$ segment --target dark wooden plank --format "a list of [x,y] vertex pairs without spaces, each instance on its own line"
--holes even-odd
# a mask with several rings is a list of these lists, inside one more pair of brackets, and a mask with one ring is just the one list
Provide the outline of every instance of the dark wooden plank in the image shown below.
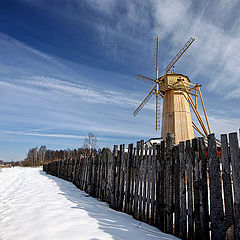
[[87,191],[88,183],[87,179],[88,181],[88,165],[89,157],[87,156],[85,156],[84,161],[84,189],[83,187],[84,191]]
[[240,156],[238,140],[237,133],[230,133],[229,135],[230,151],[232,167],[233,184],[234,194],[234,202],[235,222],[234,227],[235,231],[235,239],[239,240],[240,238]]
[[160,214],[159,212],[160,218],[160,230],[165,231],[166,218],[165,205],[165,182],[166,178],[165,169],[166,165],[165,160],[165,141],[162,141],[160,145],[160,195],[159,199],[160,203]]
[[99,163],[98,159],[98,155],[96,152],[96,154],[93,161],[93,185],[92,195],[93,197],[97,197],[98,188],[97,187],[98,181],[97,183],[98,173],[98,163]]
[[149,147],[145,146],[144,157],[144,174],[143,189],[143,197],[142,195],[143,201],[143,212],[142,210],[143,221],[146,221],[146,200],[147,184],[147,176],[148,160],[148,148]]
[[224,214],[223,207],[222,190],[221,181],[220,170],[220,166],[219,162],[218,155],[215,138],[214,134],[210,134],[208,137],[208,151],[209,167],[209,171],[210,193],[210,208],[211,226],[212,238],[215,239],[225,239],[224,224]]
[[156,226],[160,228],[160,220],[161,222],[160,215],[160,196],[161,192],[160,185],[160,154],[160,144],[157,144],[156,147],[156,213],[155,222]]
[[96,157],[98,163],[97,166],[98,164],[97,171],[97,175],[96,190],[96,197],[99,198],[100,198],[100,188],[101,184],[100,186],[101,182],[101,167],[102,167],[101,163],[101,159],[100,154],[101,156],[101,151],[99,151],[97,155],[97,159]]
[[112,160],[111,178],[111,207],[115,209],[116,209],[116,200],[115,196],[116,194],[115,195],[116,187],[116,172],[117,160],[118,150],[118,146],[116,145],[114,145]]
[[156,144],[153,144],[152,161],[151,160],[152,166],[151,183],[151,222],[150,220],[151,225],[154,225],[155,221],[155,191],[156,187],[155,186],[156,182],[155,184],[156,168]]
[[179,150],[179,146],[174,146],[173,151],[173,158],[174,172],[173,176],[174,186],[174,211],[175,215],[174,222],[174,235],[178,237],[180,236],[180,167]]
[[131,156],[133,149],[133,144],[129,144],[128,147],[128,156],[127,161],[126,178],[126,190],[125,194],[126,192],[125,199],[125,212],[129,214],[129,210],[130,194],[131,172],[130,166],[131,168]]
[[233,202],[232,187],[231,180],[230,163],[229,158],[228,145],[227,136],[226,134],[222,134],[221,137],[221,154],[222,170],[223,186],[224,192],[224,196],[225,216],[225,225],[226,229],[229,229],[229,227],[233,226],[234,222]]
[[93,157],[91,153],[88,158],[88,167],[87,172],[88,170],[87,181],[87,185],[86,192],[90,194],[91,194],[92,188],[91,180],[92,178],[93,160]]
[[199,191],[200,186],[200,182],[199,163],[199,151],[198,138],[197,140],[196,138],[192,140],[192,145],[193,165],[193,182],[194,202],[194,227],[195,225],[194,232],[194,238],[197,239],[202,239],[203,235],[200,222],[200,189]]
[[173,232],[173,211],[172,213],[173,207],[173,172],[172,155],[172,151],[174,144],[174,136],[175,135],[167,133],[166,144],[166,212],[167,216],[166,223],[166,233],[172,234]]
[[116,183],[115,198],[116,203],[115,205],[115,209],[118,210],[119,210],[119,200],[120,186],[120,182],[121,166],[121,161],[120,156],[121,154],[119,150],[118,151],[117,155],[116,172]]
[[148,156],[148,160],[147,177],[147,198],[146,215],[146,222],[149,223],[150,211],[150,200],[151,184],[151,173],[152,157],[152,147],[149,148]]
[[138,213],[139,197],[139,171],[140,149],[140,143],[138,140],[137,144],[136,153],[135,164],[136,162],[135,167],[135,183],[134,200],[134,208],[133,217],[138,219]]
[[135,169],[135,156],[136,148],[133,148],[132,151],[130,159],[130,192],[129,209],[129,214],[133,215],[133,210],[134,194],[134,185]]
[[209,217],[208,198],[208,189],[207,170],[207,164],[206,147],[203,138],[199,138],[199,157],[200,177],[201,181],[200,186],[200,221],[201,227],[203,234],[203,239],[207,239],[206,240],[210,239],[209,230]]
[[[81,157],[80,162],[80,168],[79,179],[80,177],[79,183],[79,187],[82,191],[83,189],[83,160]],[[64,170],[64,167],[63,168]]]
[[180,142],[179,147],[180,168],[180,210],[181,208],[180,213],[180,236],[182,239],[186,239],[187,237],[187,225],[186,206],[186,172],[185,174],[186,169],[185,152],[184,146],[184,142]]
[[125,151],[125,145],[123,144],[124,145],[120,145],[120,156],[121,166],[120,179],[119,200],[119,210],[122,211],[123,207],[124,193],[125,177],[125,153],[124,155]]
[[188,202],[187,200],[188,208],[188,239],[192,239],[193,237],[193,201],[192,186],[192,182],[193,178],[192,173],[193,175],[192,166],[192,159],[191,148],[191,144],[190,140],[187,140],[186,143],[186,154],[187,172],[187,188]]
[[112,184],[111,177],[111,173],[113,158],[112,153],[110,149],[107,149],[107,154],[106,158],[107,156],[106,167],[106,202],[110,204],[108,205],[111,205],[111,182]]
[[140,145],[140,160],[139,158],[140,163],[138,164],[140,164],[139,179],[139,220],[142,220],[142,202],[143,198],[142,197],[143,178],[143,174],[144,158],[144,142],[145,141],[141,140]]
[[102,168],[101,174],[101,178],[100,193],[100,198],[103,202],[105,199],[105,170],[106,154],[106,149],[104,148],[102,149],[101,158],[102,167],[101,170]]

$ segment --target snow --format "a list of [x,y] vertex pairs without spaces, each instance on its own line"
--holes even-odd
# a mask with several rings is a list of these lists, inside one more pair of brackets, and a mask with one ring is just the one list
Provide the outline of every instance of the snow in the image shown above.
[[47,174],[40,168],[26,168],[17,167],[13,168],[4,168],[0,173],[0,240],[11,240],[48,239],[55,240],[68,239],[72,240],[77,239],[135,239],[178,239],[170,235],[163,233],[156,228],[133,219],[132,216],[110,209],[107,204],[89,196],[89,195],[75,187],[72,183],[66,181]]

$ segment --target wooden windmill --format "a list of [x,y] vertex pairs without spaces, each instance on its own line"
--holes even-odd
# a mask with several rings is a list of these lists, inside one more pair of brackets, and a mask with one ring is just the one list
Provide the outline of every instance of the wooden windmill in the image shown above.
[[[135,117],[154,94],[156,97],[156,131],[160,130],[160,105],[159,98],[163,98],[162,125],[162,138],[166,139],[167,133],[173,133],[175,136],[175,142],[176,144],[183,141],[194,138],[194,129],[203,136],[207,136],[211,132],[202,96],[200,89],[201,85],[191,83],[188,77],[184,75],[174,73],[174,66],[179,59],[187,49],[188,49],[195,39],[191,37],[189,40],[177,54],[165,69],[165,73],[159,78],[158,55],[158,38],[156,38],[154,46],[154,69],[156,73],[156,78],[154,79],[137,74],[137,78],[140,80],[155,85],[146,97],[134,112],[133,114]],[[198,96],[199,94],[207,126],[207,129],[202,118],[198,110]],[[190,109],[190,105],[197,119],[197,120],[201,127],[199,128],[192,120]]]

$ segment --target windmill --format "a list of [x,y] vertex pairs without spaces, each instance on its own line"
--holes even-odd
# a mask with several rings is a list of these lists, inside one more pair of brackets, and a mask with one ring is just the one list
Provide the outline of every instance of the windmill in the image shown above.
[[[201,85],[191,83],[188,77],[184,75],[175,73],[174,70],[174,66],[187,49],[188,49],[195,39],[191,37],[189,40],[182,48],[167,66],[163,75],[159,77],[158,56],[158,51],[159,41],[157,36],[154,45],[154,70],[156,74],[155,79],[143,76],[137,74],[137,79],[148,83],[154,85],[152,89],[134,112],[133,115],[136,116],[154,94],[156,97],[156,131],[160,130],[160,98],[163,99],[162,124],[162,138],[166,139],[167,133],[174,133],[175,137],[175,143],[180,143],[178,142],[194,138],[193,128],[200,134],[205,137],[211,132],[201,91],[200,89]],[[202,117],[198,110],[198,95],[200,98],[207,126],[206,128]],[[200,129],[192,119],[191,114],[190,105],[200,126]]]

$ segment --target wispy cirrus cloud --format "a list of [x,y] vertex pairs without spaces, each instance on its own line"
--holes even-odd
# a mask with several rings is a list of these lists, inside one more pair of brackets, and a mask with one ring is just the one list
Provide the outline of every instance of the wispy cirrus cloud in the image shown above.
[[31,136],[46,137],[61,138],[65,138],[80,139],[84,139],[87,137],[85,136],[74,135],[68,134],[63,134],[49,133],[45,133],[31,132],[27,132],[11,131],[6,131],[4,132],[5,134],[20,135]]

